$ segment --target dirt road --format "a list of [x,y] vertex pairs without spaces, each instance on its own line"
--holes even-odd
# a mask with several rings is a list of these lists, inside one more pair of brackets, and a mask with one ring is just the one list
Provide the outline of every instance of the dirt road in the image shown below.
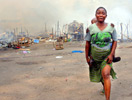
[[[28,48],[31,52],[23,53],[23,51],[18,50],[14,50],[0,51],[0,100],[105,100],[105,96],[99,93],[102,89],[102,85],[99,83],[91,83],[89,80],[89,69],[87,64],[86,63],[85,58],[85,54],[83,53],[72,53],[72,50],[80,50],[84,51],[85,43],[83,42],[71,42],[73,43],[68,42],[70,43],[65,43],[64,48],[65,46],[64,50],[54,50],[52,44],[53,43],[42,43],[34,45]],[[124,44],[119,44],[116,51],[116,56],[121,56],[122,60],[118,63],[114,63],[113,65],[115,70],[117,74],[118,79],[115,80],[111,79],[112,88],[111,91],[111,100],[132,100],[132,43],[122,43]],[[56,58],[56,56],[62,56],[62,58]]]

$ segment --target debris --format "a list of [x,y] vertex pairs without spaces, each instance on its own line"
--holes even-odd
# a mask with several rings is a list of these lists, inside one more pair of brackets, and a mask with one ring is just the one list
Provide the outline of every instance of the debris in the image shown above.
[[30,76],[29,75],[25,75],[25,78],[30,78]]
[[53,42],[53,46],[56,50],[60,50],[64,49],[63,45],[63,41],[64,42],[62,37],[59,37],[56,42]]
[[56,56],[56,58],[63,58],[63,56]]
[[55,71],[55,68],[52,69]]
[[124,47],[118,47],[118,49],[122,49]]
[[132,88],[132,85],[129,87]]
[[22,48],[30,47],[29,46],[30,42],[30,38],[24,37],[21,38],[17,40],[19,41],[13,43],[13,45],[16,45],[21,47]]
[[125,62],[125,65],[129,64],[127,63],[129,62]]
[[42,70],[43,68],[44,67],[39,67],[38,71]]
[[44,68],[42,67],[38,68],[40,69]]
[[72,51],[72,53],[83,53],[84,51],[79,50],[76,50]]
[[65,81],[67,82],[68,80],[66,77]]
[[24,54],[31,53],[30,51],[23,51]]
[[125,47],[128,48],[132,48],[132,46],[127,46],[129,47]]
[[54,47],[53,50],[56,50]]
[[34,39],[34,43],[39,43],[39,40],[38,39]]
[[20,49],[20,46],[14,46],[13,49]]
[[20,49],[18,50],[26,51],[30,51],[30,49]]
[[72,41],[70,40],[72,39],[67,39],[68,42]]
[[29,51],[27,51],[27,53],[32,53]]
[[27,51],[23,51],[24,54],[27,54]]
[[24,49],[25,47],[26,46],[22,46],[20,47]]

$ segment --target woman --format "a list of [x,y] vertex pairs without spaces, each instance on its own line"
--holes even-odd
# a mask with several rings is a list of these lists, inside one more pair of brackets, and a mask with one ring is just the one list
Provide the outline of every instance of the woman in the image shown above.
[[[116,73],[115,73],[113,68],[112,65],[113,58],[117,44],[117,34],[113,24],[104,23],[107,16],[107,12],[105,8],[103,7],[99,7],[96,11],[95,17],[96,15],[97,22],[89,26],[88,30],[86,31],[89,33],[87,33],[85,38],[86,42],[85,52],[86,56],[86,60],[89,66],[90,74],[90,81],[93,82],[102,82],[102,85],[103,83],[106,99],[106,100],[110,100],[110,93],[111,87],[110,74],[114,80],[115,78],[116,80]],[[111,43],[112,41],[112,45],[111,47]],[[89,52],[90,50],[90,54],[88,54]],[[91,56],[88,56],[89,55]]]

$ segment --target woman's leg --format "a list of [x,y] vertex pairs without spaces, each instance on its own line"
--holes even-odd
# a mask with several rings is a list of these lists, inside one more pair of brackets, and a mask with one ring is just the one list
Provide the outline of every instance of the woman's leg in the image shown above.
[[110,74],[111,67],[107,64],[103,69],[102,71],[102,75],[104,80],[104,86],[105,92],[106,100],[110,100],[110,93],[111,87]]

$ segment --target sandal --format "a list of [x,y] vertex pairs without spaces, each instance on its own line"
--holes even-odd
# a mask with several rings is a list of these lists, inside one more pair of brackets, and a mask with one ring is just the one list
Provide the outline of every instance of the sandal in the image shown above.
[[105,90],[104,89],[99,93],[102,95],[106,94],[105,93]]

